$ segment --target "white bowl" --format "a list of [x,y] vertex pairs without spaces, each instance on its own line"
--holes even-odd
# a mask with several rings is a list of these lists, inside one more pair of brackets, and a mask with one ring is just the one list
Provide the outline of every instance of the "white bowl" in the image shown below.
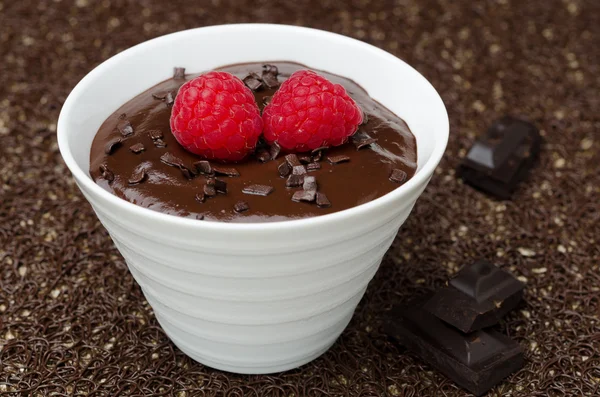
[[[271,373],[295,368],[314,359],[326,351],[344,330],[391,243],[430,179],[446,147],[449,130],[448,117],[442,100],[427,80],[403,61],[371,45],[329,32],[283,25],[241,24],[208,27],[179,32],[154,39],[131,48],[107,60],[82,79],[66,100],[58,121],[58,141],[62,155],[81,190],[110,234],[144,293],[166,333],[180,349],[194,359],[211,367],[238,373]],[[143,208],[116,197],[95,184],[89,176],[89,159],[91,143],[101,123],[121,105],[141,92],[170,77],[174,66],[184,66],[190,72],[198,72],[233,63],[275,60],[295,61],[352,79],[366,89],[370,95],[407,121],[416,138],[418,147],[418,170],[413,178],[392,192],[371,202],[343,211],[323,216],[291,221],[257,224],[206,222],[168,215]]]

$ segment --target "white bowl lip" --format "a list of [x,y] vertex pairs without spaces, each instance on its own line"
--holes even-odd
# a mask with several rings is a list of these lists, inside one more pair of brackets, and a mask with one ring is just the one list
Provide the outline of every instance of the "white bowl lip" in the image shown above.
[[[318,227],[324,224],[358,216],[389,203],[427,183],[445,152],[449,137],[449,121],[447,111],[439,94],[427,79],[416,70],[401,59],[377,47],[353,38],[339,34],[318,29],[280,24],[247,23],[216,25],[184,30],[157,37],[138,44],[111,57],[93,69],[76,85],[67,98],[60,112],[57,127],[57,137],[59,149],[63,159],[77,181],[91,192],[107,202],[141,217],[146,217],[153,221],[168,223],[172,225],[187,228],[195,228],[218,232],[247,231],[261,232],[278,231],[303,227]],[[104,73],[105,69],[127,57],[134,56],[136,52],[159,41],[176,39],[181,36],[189,35],[201,30],[218,37],[219,31],[237,29],[241,33],[248,29],[294,30],[309,35],[319,35],[338,40],[350,41],[356,46],[403,64],[414,72],[416,78],[421,79],[423,84],[431,88],[439,100],[442,112],[435,117],[443,117],[440,121],[440,131],[436,130],[436,141],[435,146],[427,162],[406,183],[381,197],[366,203],[344,210],[318,216],[288,220],[251,223],[204,221],[163,213],[142,207],[120,198],[99,186],[79,167],[70,150],[65,131],[68,117],[80,93],[87,89],[88,83]]]

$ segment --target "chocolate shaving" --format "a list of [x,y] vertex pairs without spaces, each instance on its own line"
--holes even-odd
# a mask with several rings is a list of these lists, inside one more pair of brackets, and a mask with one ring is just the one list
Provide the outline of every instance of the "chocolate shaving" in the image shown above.
[[277,66],[268,64],[263,65],[262,80],[265,85],[269,88],[274,88],[279,86],[279,82],[277,78],[278,72]]
[[260,162],[264,163],[269,161],[270,159],[271,161],[271,156],[269,152],[266,148],[260,148],[256,151],[255,156]]
[[122,120],[118,122],[117,127],[117,128],[121,134],[125,137],[127,137],[133,134],[134,130],[129,120]]
[[315,155],[324,151],[328,149],[330,147],[324,146],[320,147],[319,147],[311,151],[311,154],[314,155]]
[[109,155],[115,152],[117,148],[119,148],[120,147],[122,143],[122,139],[118,137],[112,139],[106,144],[105,148],[105,152],[108,156]]
[[195,200],[201,203],[204,203],[205,201],[205,194],[204,192],[200,192],[195,195]]
[[298,157],[299,161],[304,164],[308,164],[308,163],[312,162],[312,157],[307,155],[303,155]]
[[312,190],[301,190],[295,192],[292,197],[292,201],[298,202],[302,201],[309,202],[313,202],[315,199],[316,195],[316,191]]
[[244,187],[242,191],[245,194],[253,195],[266,196],[273,192],[274,188],[270,186],[266,185],[255,184]]
[[306,168],[304,165],[299,165],[292,167],[292,174],[297,175],[304,175],[307,173]]
[[321,164],[317,162],[313,162],[308,164],[307,163],[306,170],[307,168],[307,172],[309,172],[321,169]]
[[337,164],[350,161],[350,157],[349,157],[345,155],[338,155],[336,156],[328,156],[327,159],[331,164]]
[[196,170],[201,174],[206,175],[213,175],[214,173],[211,165],[209,161],[203,160],[199,160],[201,161],[194,162],[193,165]]
[[403,170],[397,169],[393,169],[390,174],[389,179],[393,182],[401,184],[405,182],[407,179],[407,174]]
[[123,120],[127,118],[127,117],[126,113],[121,113],[123,114],[120,114],[118,118],[121,120]]
[[227,183],[219,179],[215,179],[215,188],[218,193],[226,194],[227,192]]
[[181,159],[175,156],[169,152],[165,152],[160,158],[161,162],[167,165],[179,168],[186,179],[192,179],[194,175],[192,171],[187,167],[185,165]]
[[244,84],[250,89],[253,91],[258,91],[261,87],[262,89],[262,84],[261,77],[259,76],[255,73],[249,73],[243,80]]
[[238,201],[234,206],[234,211],[238,213],[240,213],[248,210],[249,208],[249,204],[245,201]]
[[308,191],[316,191],[317,189],[317,185],[316,178],[313,176],[305,176],[304,179],[303,186],[303,190]]
[[173,79],[185,79],[185,68],[181,67],[175,67],[174,70],[173,75]]
[[289,154],[285,156],[285,159],[287,162],[292,168],[296,166],[300,166],[301,164],[296,154]]
[[114,180],[114,173],[111,171],[109,169],[107,164],[101,164],[99,167],[100,172],[102,177],[110,183],[111,182]]
[[130,146],[129,149],[131,151],[136,154],[138,154],[144,151],[145,149],[144,145],[141,143],[137,143],[135,144]]
[[174,98],[172,92],[170,91],[166,94],[165,101],[166,105],[168,106],[172,106],[174,102]]
[[271,102],[272,96],[264,96],[262,99],[262,103],[265,107],[266,106]]
[[179,167],[184,167],[184,164],[182,160],[176,156],[169,152],[165,152],[160,158],[161,162],[170,166]]
[[279,156],[281,149],[280,145],[276,142],[274,142],[270,147],[270,156],[272,160],[274,160]]
[[284,161],[278,166],[278,170],[280,177],[285,177],[289,175],[291,173],[292,169],[289,164],[285,161]]
[[354,144],[357,150],[359,150],[365,147],[369,146],[377,141],[377,139],[371,137],[367,134],[363,132],[356,132],[351,138],[352,143]]
[[216,195],[216,190],[214,186],[206,184],[205,186],[204,184],[203,191],[205,196],[212,197]]
[[196,218],[198,220],[204,220],[205,216],[203,215],[197,215]]
[[166,97],[167,93],[168,92],[162,92],[158,93],[152,93],[152,97],[155,99],[164,101]]
[[290,175],[287,180],[286,183],[286,187],[298,187],[303,185],[304,180],[305,176],[303,175]]
[[147,131],[147,132],[151,139],[154,140],[162,139],[163,138],[163,134],[161,130],[155,129]]
[[167,147],[166,141],[165,143],[162,139],[157,139],[153,141],[155,147],[159,148],[163,148]]
[[[215,174],[225,176],[232,177],[236,177],[240,176],[240,174],[237,170],[237,169],[230,167],[219,167],[216,166],[212,167],[212,171],[213,170]],[[210,167],[210,164],[207,166]]]
[[313,159],[314,162],[319,161],[322,159],[323,153],[329,148],[327,147],[320,147],[315,149],[311,152]]
[[321,192],[317,192],[316,195],[316,203],[318,207],[322,208],[326,208],[331,206],[331,203],[325,194]]
[[129,178],[128,183],[131,185],[139,184],[145,180],[147,175],[145,171],[145,170],[142,169],[133,173],[131,177]]

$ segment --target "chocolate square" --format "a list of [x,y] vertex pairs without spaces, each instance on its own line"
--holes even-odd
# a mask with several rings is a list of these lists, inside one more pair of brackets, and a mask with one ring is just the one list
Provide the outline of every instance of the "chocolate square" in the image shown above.
[[456,174],[468,184],[500,199],[510,199],[518,184],[524,180],[537,159],[541,145],[541,137],[536,127],[530,123],[512,117],[506,116],[495,122],[482,137],[476,141],[459,167]]

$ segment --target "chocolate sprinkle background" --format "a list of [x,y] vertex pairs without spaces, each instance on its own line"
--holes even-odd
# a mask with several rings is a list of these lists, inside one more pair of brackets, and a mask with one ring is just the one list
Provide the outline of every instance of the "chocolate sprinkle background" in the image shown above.
[[[527,366],[491,391],[489,396],[600,396],[600,223],[599,52],[600,2],[594,0],[498,1],[440,0],[274,2],[261,0],[194,2],[149,0],[135,1],[14,1],[0,0],[0,395],[44,396],[174,395],[179,396],[466,396],[463,390],[389,340],[381,331],[382,319],[392,305],[441,286],[462,264],[481,257],[494,261],[528,283],[524,303],[497,328],[519,341],[526,351]],[[294,24],[330,30],[372,43],[403,58],[430,79],[444,99],[450,115],[451,138],[445,158],[386,257],[347,330],[328,353],[300,369],[268,376],[240,376],[213,370],[192,361],[174,347],[165,336],[115,247],[76,187],[58,153],[55,132],[59,110],[70,90],[92,67],[129,46],[166,33],[204,25],[237,22],[272,22]],[[504,113],[534,121],[545,137],[539,164],[511,202],[497,202],[457,181],[454,170],[476,137]]]

